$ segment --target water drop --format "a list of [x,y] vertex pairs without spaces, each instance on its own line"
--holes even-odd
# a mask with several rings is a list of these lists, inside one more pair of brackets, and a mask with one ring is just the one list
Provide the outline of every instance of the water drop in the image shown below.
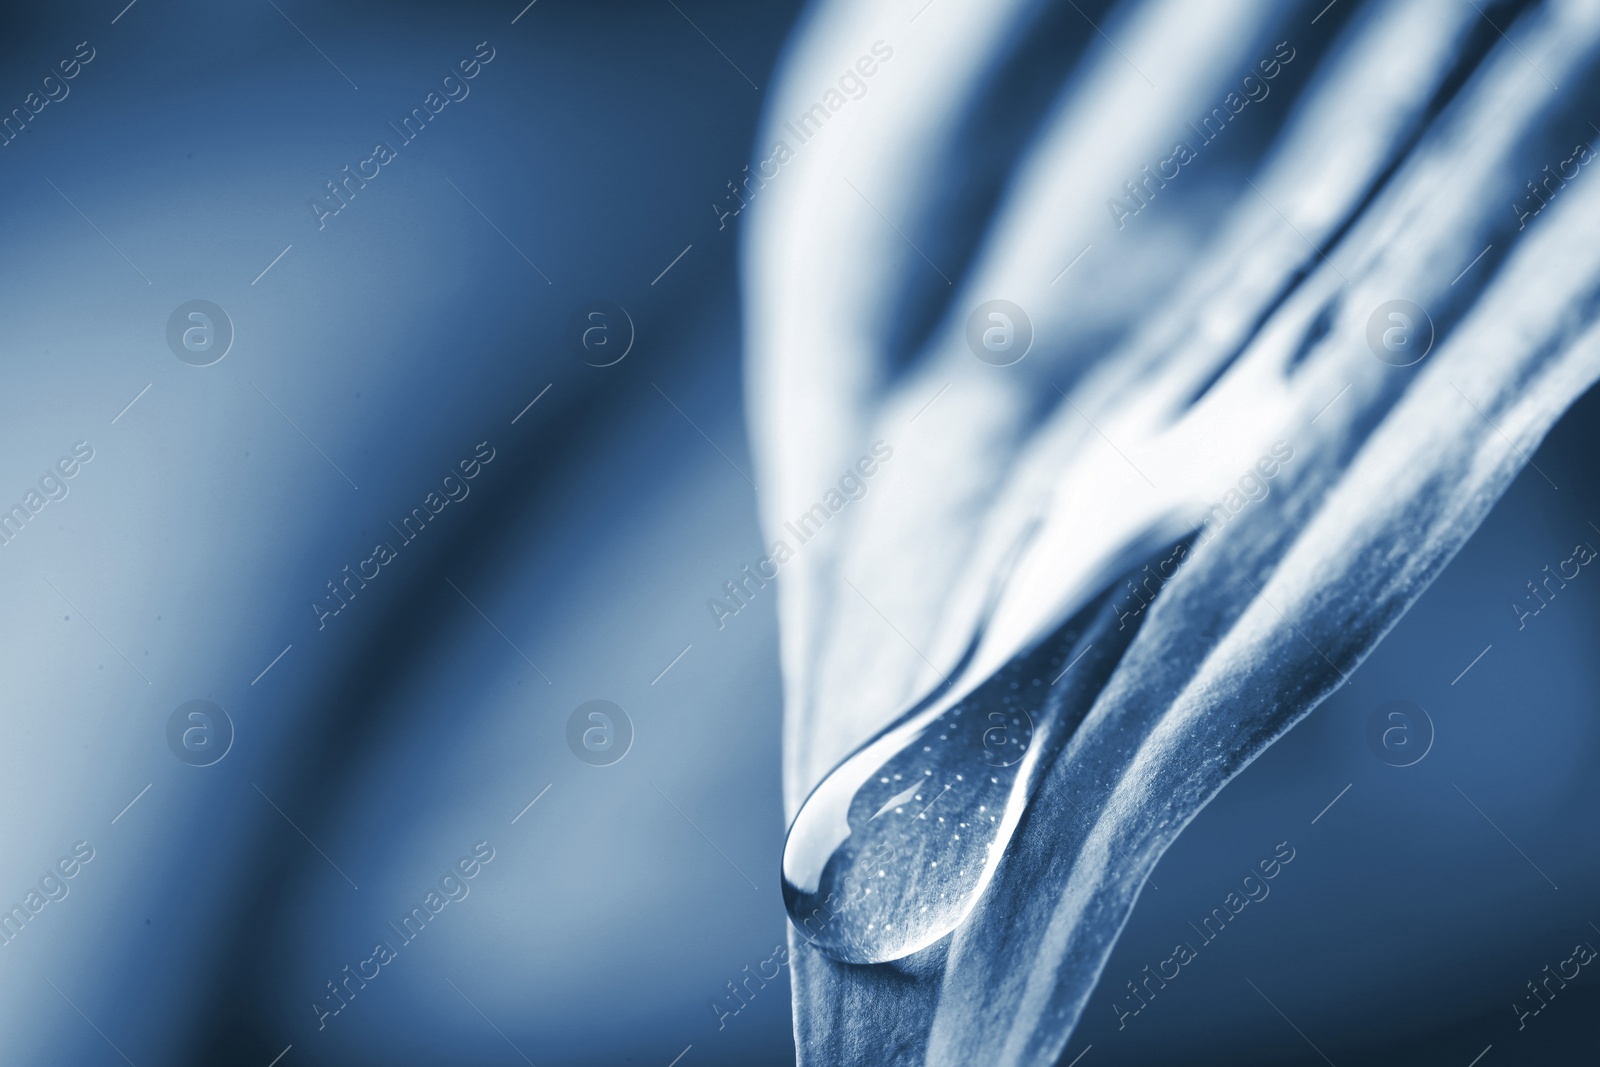
[[790,918],[801,935],[826,954],[844,962],[868,964],[899,959],[936,942],[965,919],[995,872],[1038,780],[1076,728],[1139,626],[1119,626],[1112,595],[1121,582],[1106,588],[1050,634],[977,684],[952,682],[924,698],[832,770],[805,801],[788,832],[782,863],[782,888]]

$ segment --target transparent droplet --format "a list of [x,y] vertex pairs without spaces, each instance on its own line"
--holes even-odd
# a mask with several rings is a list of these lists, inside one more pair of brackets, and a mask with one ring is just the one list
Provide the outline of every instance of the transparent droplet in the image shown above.
[[987,885],[1025,809],[1041,766],[1048,766],[1087,711],[1099,686],[1092,678],[1115,663],[1138,626],[1115,627],[1112,591],[1102,594],[1048,636],[968,691],[947,686],[919,703],[837,766],[807,798],[790,828],[782,861],[782,885],[789,915],[800,934],[828,955],[849,963],[877,963],[902,958],[937,941],[963,921]]

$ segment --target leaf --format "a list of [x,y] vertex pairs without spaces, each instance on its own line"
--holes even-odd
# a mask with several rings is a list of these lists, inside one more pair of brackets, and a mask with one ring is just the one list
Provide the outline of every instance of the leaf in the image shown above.
[[[1600,184],[1575,180],[1530,217],[1525,183],[1544,161],[1566,158],[1584,126],[1572,103],[1593,95],[1600,11],[1595,3],[1557,3],[1524,16],[1510,45],[1469,5],[1414,0],[1361,7],[1330,48],[1314,50],[1311,12],[1238,2],[1195,8],[1172,0],[1126,6],[1101,25],[1033,136],[1009,138],[1019,154],[999,195],[960,197],[962,114],[994,114],[984,95],[1036,56],[1016,43],[1045,16],[1029,4],[925,14],[858,109],[836,115],[758,203],[749,236],[752,408],[767,528],[774,538],[875,438],[895,448],[866,495],[797,552],[779,590],[786,688],[785,783],[790,815],[832,765],[949,675],[982,627],[971,663],[953,685],[970,687],[1032,646],[1101,590],[1107,568],[1133,546],[1202,529],[1201,543],[1165,583],[1120,661],[1104,664],[1088,716],[1048,768],[982,899],[950,937],[893,965],[839,965],[792,935],[796,1025],[802,1063],[1052,1064],[1059,1057],[1149,871],[1197,811],[1252,759],[1344,681],[1464,544],[1560,414],[1600,375],[1600,252],[1594,245]],[[1155,159],[1198,100],[1219,100],[1271,37],[1316,71],[1261,154],[1244,142],[1214,147],[1233,180],[1172,179],[1119,231],[1102,200]],[[774,113],[793,105],[889,18],[877,4],[821,7],[789,67]],[[975,360],[963,337],[968,311],[1002,295],[1033,316],[1035,350],[1003,369]],[[889,353],[935,280],[920,246],[960,249],[937,234],[985,220],[964,261],[944,263],[942,308],[902,371]],[[1384,330],[1406,321],[1427,357],[1404,368],[1377,358]],[[1269,480],[1253,464],[1278,442],[1293,454]],[[1395,299],[1423,308],[1423,319],[1386,317]],[[1013,571],[1005,562],[1035,529]]]

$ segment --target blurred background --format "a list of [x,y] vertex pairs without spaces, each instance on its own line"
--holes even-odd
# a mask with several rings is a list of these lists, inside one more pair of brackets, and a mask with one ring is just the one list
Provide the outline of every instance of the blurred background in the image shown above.
[[[778,867],[780,691],[771,587],[719,624],[705,603],[762,554],[742,406],[737,217],[725,217],[798,3],[229,3],[139,1],[8,9],[0,19],[0,113],[13,116],[1,155],[0,509],[5,511],[0,854],[0,1060],[20,1064],[762,1064],[794,1061]],[[1567,1062],[1600,1046],[1591,968],[1518,1029],[1530,982],[1600,937],[1593,639],[1600,598],[1586,569],[1521,629],[1509,603],[1598,531],[1594,397],[1570,414],[1461,557],[1345,688],[1243,774],[1196,821],[1155,871],[1066,1055],[1097,1063],[1469,1063]],[[1133,1018],[1127,985],[1155,965],[1284,840],[1295,852],[1271,887]],[[1369,734],[1372,715],[1394,698],[1425,709],[1431,746],[1409,767]]]

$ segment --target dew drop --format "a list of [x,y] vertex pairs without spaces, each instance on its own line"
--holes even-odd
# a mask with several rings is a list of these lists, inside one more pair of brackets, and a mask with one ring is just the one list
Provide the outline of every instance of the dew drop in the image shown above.
[[1038,768],[1048,767],[1087,711],[1138,626],[1117,630],[1112,587],[986,679],[940,687],[847,757],[811,792],[789,830],[782,861],[782,886],[788,913],[798,932],[827,955],[849,963],[878,963],[902,958],[938,941],[962,922],[992,878],[1038,781]]

